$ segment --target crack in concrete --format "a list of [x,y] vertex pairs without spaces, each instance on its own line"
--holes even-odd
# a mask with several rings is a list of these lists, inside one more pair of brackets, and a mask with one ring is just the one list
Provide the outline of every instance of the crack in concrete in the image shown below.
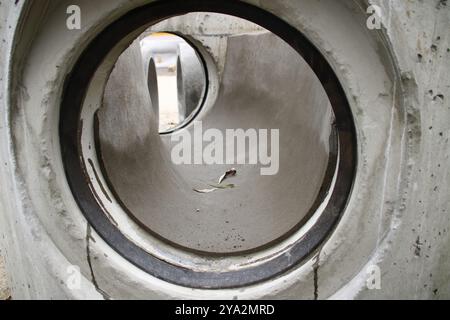
[[319,299],[318,280],[319,280],[318,273],[320,262],[320,252],[319,252],[316,257],[315,260],[313,267],[314,273],[314,300],[318,300]]
[[87,225],[86,238],[86,248],[87,260],[90,270],[92,282],[97,292],[98,292],[103,296],[104,300],[111,300],[111,299],[107,293],[100,288],[96,279],[93,268],[91,259],[90,246],[90,240],[96,241],[92,238],[91,231],[91,227],[88,223]]

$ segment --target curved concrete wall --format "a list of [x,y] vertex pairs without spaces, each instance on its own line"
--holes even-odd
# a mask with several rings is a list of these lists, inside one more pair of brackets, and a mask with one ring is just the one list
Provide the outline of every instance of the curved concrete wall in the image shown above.
[[178,88],[179,88],[178,97],[180,105],[180,116],[182,117],[181,121],[189,117],[201,104],[208,84],[206,82],[206,71],[205,71],[201,61],[194,49],[187,44],[181,44],[179,47],[179,62],[177,66]]
[[[139,221],[161,236],[173,242],[193,249],[216,253],[248,250],[262,246],[282,236],[299,223],[309,212],[322,185],[328,163],[329,141],[331,132],[332,112],[328,99],[318,80],[300,56],[277,36],[269,32],[229,37],[224,73],[218,98],[215,104],[201,119],[204,131],[211,128],[221,131],[224,136],[227,129],[276,129],[280,131],[280,149],[279,172],[272,176],[260,176],[261,165],[235,165],[239,175],[232,182],[236,184],[235,189],[207,195],[194,192],[193,188],[201,189],[217,182],[218,177],[229,169],[231,165],[174,165],[170,159],[172,148],[179,142],[171,142],[171,137],[154,135],[148,128],[152,124],[142,106],[150,104],[142,97],[137,105],[129,97],[139,95],[135,90],[135,84],[129,87],[122,84],[134,73],[132,67],[124,66],[122,72],[117,65],[110,78],[118,80],[107,85],[104,107],[100,111],[100,142],[104,164],[110,181],[120,199]],[[248,159],[251,150],[247,149],[245,154],[235,154],[234,163],[239,159]],[[132,46],[124,55],[124,59],[132,59],[135,55]],[[129,121],[124,118],[121,124],[121,111],[136,116]],[[194,137],[194,129],[191,125],[188,129]],[[133,125],[138,120],[141,125]],[[225,145],[223,150],[231,148]]]
[[[367,30],[367,3],[330,0],[247,1],[278,15],[305,33],[331,63],[343,86],[351,105],[358,131],[359,163],[353,192],[339,226],[313,257],[287,274],[257,285],[236,290],[193,290],[165,283],[136,268],[117,254],[91,229],[74,201],[66,180],[60,157],[58,139],[58,113],[63,80],[82,50],[101,29],[126,12],[149,1],[41,1],[1,2],[1,4],[0,81],[0,179],[2,186],[0,197],[0,241],[10,278],[13,299],[40,298],[117,298],[189,298],[294,298],[298,299],[329,298],[361,299],[380,298],[449,298],[449,183],[450,179],[448,170],[449,136],[447,99],[450,95],[448,69],[449,9],[432,1],[371,1],[382,9],[383,21],[381,30]],[[75,3],[83,8],[83,30],[76,31],[64,29],[67,7]],[[370,290],[367,285],[369,267],[377,266],[381,272],[381,289]],[[69,266],[78,266],[81,273],[79,289],[68,289]]]

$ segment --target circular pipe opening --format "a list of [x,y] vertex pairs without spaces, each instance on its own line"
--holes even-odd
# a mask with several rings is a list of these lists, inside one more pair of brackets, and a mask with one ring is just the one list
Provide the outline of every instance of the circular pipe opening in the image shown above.
[[[345,205],[352,186],[356,161],[356,144],[353,122],[347,100],[334,72],[320,53],[301,33],[273,15],[255,7],[235,1],[220,4],[207,1],[186,2],[168,1],[142,7],[131,12],[108,27],[88,47],[67,79],[61,114],[60,128],[62,152],[68,180],[76,200],[92,226],[110,245],[126,258],[144,270],[164,280],[185,286],[203,288],[222,288],[243,286],[262,281],[287,271],[312,253],[334,228]],[[279,97],[280,84],[261,81],[265,100],[258,101],[258,94],[238,96],[232,86],[257,83],[275,64],[260,65],[257,59],[253,59],[255,72],[232,78],[239,70],[239,65],[223,70],[221,87],[214,108],[208,107],[200,118],[206,129],[231,129],[236,128],[269,129],[279,123],[280,143],[280,173],[263,180],[257,173],[260,166],[244,166],[235,168],[238,174],[232,178],[236,188],[218,188],[216,193],[195,192],[203,189],[192,184],[196,177],[205,177],[206,183],[228,170],[230,166],[170,166],[171,139],[158,134],[157,126],[149,125],[153,110],[137,104],[135,109],[110,108],[120,113],[108,112],[101,100],[108,74],[120,54],[132,40],[149,26],[168,18],[196,11],[214,12],[234,15],[252,21],[277,35],[289,51],[312,71],[300,75],[308,77],[309,89],[318,91],[308,96],[323,100],[324,104],[309,103],[309,108],[294,108],[295,103],[287,103],[280,107],[278,102],[266,103],[267,99]],[[152,255],[127,237],[108,210],[108,202],[115,202],[150,233],[173,245],[197,254],[242,255],[262,250],[291,237],[290,245],[282,248],[265,260],[239,269],[220,272],[202,271],[181,267]],[[237,228],[241,228],[229,246],[217,234],[217,230],[226,230],[229,223],[231,228],[224,235],[231,235]],[[144,86],[131,86],[137,90],[143,90],[142,97],[150,91]],[[195,132],[196,126],[192,124],[179,132]],[[299,238],[292,239],[300,228],[308,226]],[[92,135],[97,137],[96,146],[86,142]],[[308,201],[297,201],[301,192],[308,195]],[[323,87],[313,85],[313,72]],[[207,241],[200,243],[191,239],[198,239],[201,232]],[[132,112],[123,117],[121,112],[139,109],[143,112]],[[219,213],[231,215],[229,219],[219,219]],[[191,197],[196,197],[195,205],[189,206]],[[111,121],[123,129],[114,130]],[[95,154],[101,150],[101,159],[95,159]],[[323,107],[324,113],[317,112],[317,105]],[[103,166],[103,177],[96,168]],[[302,158],[301,148],[309,152]],[[198,222],[205,224],[204,228],[198,228]],[[292,210],[300,205],[305,206],[300,210]],[[281,154],[288,154],[284,163]],[[242,109],[242,105],[250,106],[249,110]],[[294,156],[301,160],[295,165]],[[285,207],[280,199],[289,202]],[[295,118],[291,113],[300,112]]]
[[[327,95],[311,68],[295,50],[275,34],[246,20],[222,14],[196,12],[168,19],[150,28],[154,30],[169,25],[178,33],[186,32],[188,21],[198,21],[209,42],[221,42],[211,52],[222,67],[219,93],[215,102],[198,122],[169,137],[162,137],[157,134],[158,118],[161,122],[163,94],[172,99],[172,116],[177,105],[177,92],[195,96],[192,100],[191,113],[197,108],[204,85],[204,77],[198,60],[193,62],[179,54],[180,39],[160,33],[149,41],[147,37],[140,41],[141,49],[134,43],[120,56],[108,80],[102,106],[98,111],[99,133],[97,151],[101,152],[101,161],[110,187],[128,213],[143,227],[156,236],[182,248],[217,255],[256,251],[290,235],[307,221],[317,209],[317,204],[325,200],[324,191],[328,192],[336,167],[337,144],[333,112]],[[159,74],[155,80],[146,75],[137,77],[151,60],[158,60]],[[150,86],[158,82],[159,110],[145,91],[145,78]],[[236,175],[219,184],[219,178],[233,167],[236,171]],[[203,39],[197,30],[192,30],[190,36]],[[176,82],[185,75],[187,82],[179,81],[177,90]],[[183,75],[179,70],[183,60]]]
[[[154,108],[160,134],[166,134],[171,133],[188,125],[196,116],[204,103],[208,84],[208,75],[205,69],[206,65],[198,50],[186,39],[179,35],[169,32],[157,31],[159,32],[145,32],[138,38],[140,46],[141,56],[140,60],[143,66],[150,95],[149,107]],[[131,55],[131,49],[125,51],[121,56]],[[107,87],[125,85],[121,83],[107,85]],[[126,69],[121,71],[113,70],[113,72],[131,72]],[[120,76],[109,78],[112,80]],[[117,63],[116,69],[121,66]],[[159,30],[155,25],[154,30]],[[114,100],[120,100],[119,96]],[[128,59],[123,56],[123,60]]]

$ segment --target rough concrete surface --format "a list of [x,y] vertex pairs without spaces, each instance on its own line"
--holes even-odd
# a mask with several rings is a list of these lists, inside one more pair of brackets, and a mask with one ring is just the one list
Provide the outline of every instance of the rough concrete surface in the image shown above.
[[2,257],[0,255],[0,300],[4,300],[10,298],[10,294],[8,281],[5,267],[4,262]]
[[[149,1],[103,0],[94,2],[86,0],[0,2],[0,87],[0,184],[0,241],[10,274],[12,297],[19,299],[150,299],[154,298],[171,299],[251,299],[266,298],[289,299],[450,299],[450,172],[448,168],[450,153],[450,33],[450,8],[447,1],[429,0],[368,1],[304,0],[250,0],[246,1],[272,12],[303,32],[321,51],[333,67],[345,91],[353,112],[358,133],[359,161],[353,191],[339,225],[323,246],[307,261],[280,277],[249,287],[225,290],[194,290],[164,282],[140,270],[121,257],[90,228],[74,200],[66,180],[60,158],[58,125],[61,85],[81,51],[98,32],[120,15]],[[67,6],[76,3],[83,7],[84,22],[82,31],[71,31],[64,28]],[[368,30],[366,26],[368,2],[380,5],[384,17],[381,31]],[[82,276],[79,290],[69,290],[67,269],[72,265],[79,266]],[[368,269],[376,265],[381,273],[380,289],[371,290],[367,285]]]
[[[121,200],[140,222],[159,235],[185,247],[208,252],[235,252],[254,249],[277,239],[296,225],[308,214],[321,187],[328,163],[328,153],[332,119],[330,106],[326,94],[312,71],[296,52],[280,39],[270,33],[234,35],[229,40],[221,92],[212,111],[201,118],[204,131],[212,127],[225,134],[226,129],[276,129],[280,131],[279,150],[279,171],[272,175],[262,176],[260,172],[261,164],[237,164],[237,158],[249,159],[249,150],[239,151],[233,159],[239,174],[230,182],[235,184],[235,188],[207,195],[194,192],[193,188],[201,189],[208,188],[208,183],[216,183],[221,174],[229,169],[230,165],[223,164],[170,165],[171,150],[180,142],[171,141],[171,137],[159,137],[147,128],[155,121],[144,107],[150,105],[148,94],[137,89],[145,87],[145,83],[139,84],[136,56],[131,46],[121,57],[112,74],[105,91],[104,105],[99,112],[100,147],[107,174]],[[224,149],[229,150],[226,145],[235,141],[224,141]],[[193,237],[200,230],[202,237]],[[192,125],[188,129],[194,137]],[[268,140],[274,134],[269,131]],[[263,50],[269,47],[273,50]]]

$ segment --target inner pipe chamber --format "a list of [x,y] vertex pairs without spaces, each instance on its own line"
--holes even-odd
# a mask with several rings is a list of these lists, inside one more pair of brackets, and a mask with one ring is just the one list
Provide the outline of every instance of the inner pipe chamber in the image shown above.
[[[241,164],[225,165],[217,164],[175,165],[171,160],[171,149],[179,143],[171,141],[173,135],[179,135],[186,129],[194,138],[194,124],[189,125],[169,135],[160,135],[158,131],[158,116],[153,107],[148,88],[155,88],[147,71],[149,62],[144,60],[138,42],[134,42],[119,58],[105,89],[103,105],[98,112],[98,150],[104,173],[114,194],[129,215],[150,233],[176,246],[209,254],[236,254],[240,252],[256,250],[272,243],[301,227],[315,211],[314,203],[319,196],[331,161],[330,152],[334,118],[329,100],[321,84],[309,66],[295,50],[274,34],[258,27],[255,32],[236,32],[221,38],[227,44],[222,61],[215,61],[218,65],[223,64],[223,72],[217,75],[220,85],[218,95],[213,105],[202,109],[194,120],[202,122],[203,132],[210,128],[219,130],[225,136],[225,129],[270,129],[279,129],[279,171],[274,175],[261,175],[261,165]],[[206,188],[232,167],[237,170],[237,175],[225,181],[236,186],[205,194],[192,190]],[[249,159],[248,145],[245,153],[236,154],[235,158]],[[268,155],[273,150],[269,145]]]

